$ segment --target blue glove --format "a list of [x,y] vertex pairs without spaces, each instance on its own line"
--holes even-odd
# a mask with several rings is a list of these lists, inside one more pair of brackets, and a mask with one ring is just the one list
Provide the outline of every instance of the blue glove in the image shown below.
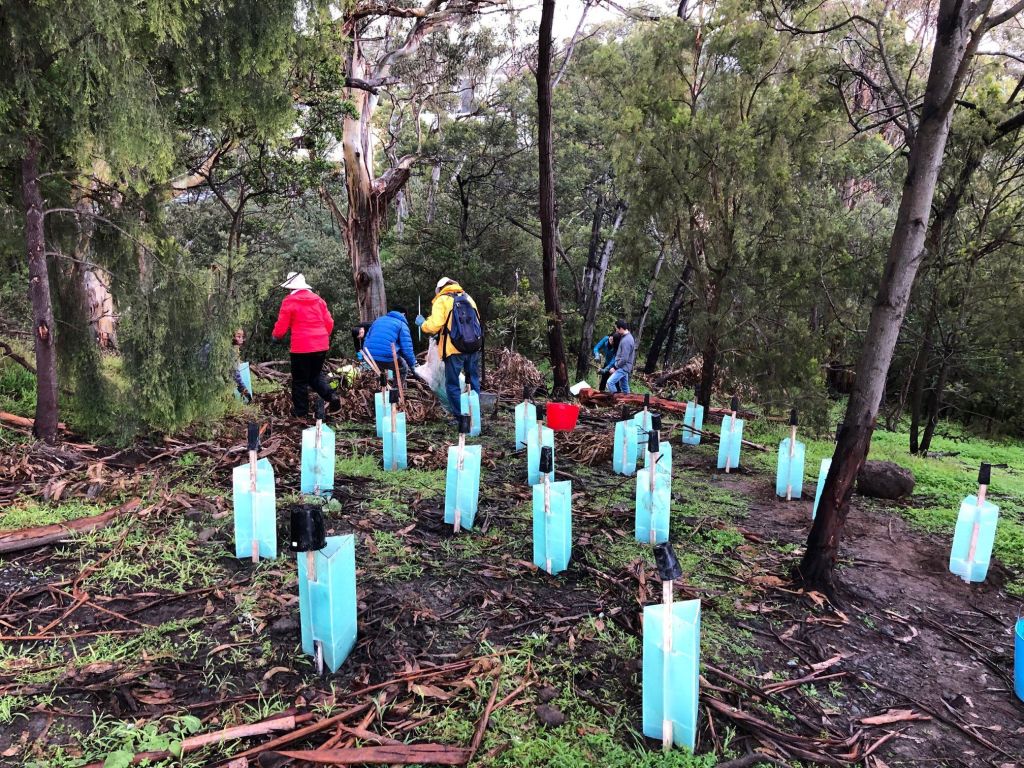
[[421,315],[417,315],[415,319],[415,323],[417,327],[421,326],[425,322],[425,318]]
[[357,360],[362,361],[364,358],[362,351],[358,351],[356,355]]

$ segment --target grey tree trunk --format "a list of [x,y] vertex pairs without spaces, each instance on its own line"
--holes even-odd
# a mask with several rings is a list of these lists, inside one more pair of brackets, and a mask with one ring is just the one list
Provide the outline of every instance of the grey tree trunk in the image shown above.
[[892,239],[857,366],[857,375],[848,403],[839,439],[799,570],[805,587],[835,592],[834,570],[856,479],[867,455],[891,360],[906,311],[913,283],[922,259],[931,206],[949,132],[956,99],[967,71],[966,59],[975,52],[986,29],[1011,17],[1021,10],[1018,6],[973,28],[977,20],[985,14],[990,3],[967,4],[954,0],[940,0],[934,48],[918,125],[910,143],[908,169]]
[[637,351],[639,352],[641,345],[641,340],[649,311],[658,277],[665,261],[669,247],[669,243],[664,243],[661,248],[653,269],[651,278],[649,282],[639,319],[637,323],[637,329],[634,335]]
[[33,313],[33,329],[37,382],[37,402],[33,432],[37,438],[51,444],[57,441],[59,417],[59,397],[54,330],[54,321],[46,256],[44,226],[44,203],[41,195],[38,163],[40,144],[33,139],[27,139],[22,164],[22,194],[29,275],[28,291]]
[[622,225],[627,207],[625,201],[619,201],[616,206],[612,230],[602,249],[598,252],[595,247],[591,252],[591,256],[600,258],[589,258],[583,275],[584,304],[582,308],[583,323],[580,342],[577,352],[576,376],[580,379],[585,378],[589,369],[589,362],[593,344],[596,321],[601,302],[604,284],[614,247],[616,233]]

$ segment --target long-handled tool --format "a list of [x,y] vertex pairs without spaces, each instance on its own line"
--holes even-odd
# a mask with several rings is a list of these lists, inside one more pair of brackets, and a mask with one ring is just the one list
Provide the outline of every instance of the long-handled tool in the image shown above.
[[234,468],[232,477],[236,549],[236,558],[251,557],[253,562],[258,562],[260,557],[277,558],[275,497],[273,469],[268,460],[257,458],[260,447],[260,432],[258,424],[250,423],[247,427],[247,447],[249,463]]
[[531,389],[530,385],[524,385],[523,402],[517,405],[515,409],[515,431],[516,451],[522,450],[526,446],[528,431],[537,425],[537,412],[536,407],[531,401]]
[[459,419],[459,438],[458,445],[449,447],[446,483],[445,508],[445,522],[452,525],[456,534],[464,528],[472,528],[478,506],[482,453],[481,446],[465,446],[466,437],[470,430],[470,420],[468,414],[462,414]]
[[[421,298],[422,297],[418,296],[417,301],[417,313],[418,317],[422,317],[421,304]],[[422,333],[421,326],[417,325],[418,336],[418,340],[421,341],[422,339]]]
[[402,410],[404,412],[406,408],[404,394],[404,389],[400,373],[399,362],[395,344],[393,342],[391,345],[393,364],[394,376],[396,382]]
[[637,540],[653,544],[668,541],[671,504],[671,473],[659,469],[661,415],[654,412],[651,416],[651,428],[647,436],[646,467],[637,473],[635,536]]
[[978,494],[966,497],[962,502],[955,529],[949,567],[951,572],[959,576],[966,582],[981,582],[986,578],[991,556],[998,519],[998,507],[986,500],[987,489],[991,479],[991,465],[987,462],[981,464],[978,477]]
[[321,674],[324,666],[335,672],[354,646],[357,633],[357,619],[354,535],[326,537],[322,508],[315,504],[304,504],[293,508],[291,515],[291,550],[306,555],[298,558],[300,625],[303,651],[314,657],[317,673]]
[[571,519],[571,481],[553,482],[554,464],[554,452],[552,446],[543,446],[541,450],[540,467],[542,482],[533,486],[534,515],[533,520],[534,548],[534,564],[552,575],[567,569],[571,555],[572,530]]
[[801,498],[802,492],[805,457],[805,444],[796,440],[796,435],[798,423],[798,412],[794,407],[790,415],[790,436],[780,442],[779,449],[777,472],[776,494],[780,497],[784,496],[788,501]]
[[739,466],[740,454],[744,421],[736,417],[739,409],[739,400],[738,396],[733,396],[730,408],[731,413],[723,418],[718,459],[718,469],[724,469],[726,473]]
[[315,425],[302,431],[301,454],[300,490],[303,494],[319,496],[329,496],[333,493],[335,462],[335,432],[323,424],[325,417],[325,405],[322,399],[314,395]]
[[664,750],[669,750],[674,743],[694,748],[696,736],[699,676],[700,600],[673,602],[673,581],[683,576],[682,571],[671,545],[667,542],[654,547],[655,560],[663,586],[662,605],[646,606],[643,611],[643,647],[642,678],[643,704],[643,732],[645,736],[661,740]]
[[695,388],[694,399],[686,404],[682,433],[682,443],[690,445],[700,445],[701,431],[703,427],[704,409],[700,404],[701,388],[699,384]]

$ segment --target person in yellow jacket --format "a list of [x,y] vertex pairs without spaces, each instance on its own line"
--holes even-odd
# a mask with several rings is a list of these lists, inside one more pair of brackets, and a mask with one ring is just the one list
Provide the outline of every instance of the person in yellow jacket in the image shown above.
[[479,370],[479,357],[483,344],[483,335],[476,304],[457,282],[443,276],[437,284],[429,318],[418,316],[415,321],[422,331],[430,335],[441,333],[439,346],[441,357],[445,364],[445,389],[453,414],[457,419],[460,415],[460,391],[459,376],[462,371],[473,392],[480,393]]

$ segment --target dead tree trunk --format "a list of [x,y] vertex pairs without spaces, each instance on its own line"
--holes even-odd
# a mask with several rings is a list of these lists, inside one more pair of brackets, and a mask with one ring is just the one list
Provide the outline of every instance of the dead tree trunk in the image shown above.
[[637,331],[634,336],[635,340],[636,349],[639,353],[642,336],[657,281],[666,258],[669,247],[669,243],[663,243],[653,269],[651,278],[646,292],[640,316],[637,325]]
[[593,236],[594,242],[589,254],[583,278],[584,301],[582,309],[583,323],[577,355],[576,375],[580,379],[586,378],[589,367],[597,316],[600,306],[604,284],[614,247],[615,236],[622,224],[627,207],[626,203],[620,200],[617,204],[611,232],[602,249],[597,250],[596,243],[599,236],[600,225],[595,215],[596,231]]
[[551,67],[552,53],[552,31],[555,6],[554,0],[543,0],[536,76],[538,91],[538,136],[540,178],[539,191],[541,234],[545,308],[547,316],[548,343],[553,373],[554,396],[564,396],[569,384],[557,279],[553,156],[552,145]]
[[967,72],[966,59],[973,55],[987,30],[1019,14],[1024,2],[990,18],[986,14],[991,3],[967,4],[954,0],[940,0],[935,41],[920,117],[915,131],[907,133],[910,150],[907,174],[891,244],[857,366],[857,374],[844,419],[844,425],[821,496],[818,510],[799,569],[805,587],[835,591],[834,571],[856,477],[866,458],[892,356],[907,308],[912,286],[924,252],[924,242],[938,174],[941,168],[956,99]]
[[658,362],[662,347],[665,346],[666,361],[671,351],[674,330],[678,320],[680,312],[687,295],[690,276],[692,272],[692,265],[688,262],[683,269],[668,308],[658,328],[647,356],[644,371],[648,374],[654,373],[657,368]]
[[54,321],[46,254],[44,228],[44,205],[41,193],[38,163],[40,148],[38,141],[28,138],[22,163],[22,199],[25,218],[25,228],[29,276],[29,296],[33,313],[33,329],[37,382],[37,401],[33,431],[36,437],[51,444],[56,442],[58,433],[59,396],[54,331]]

